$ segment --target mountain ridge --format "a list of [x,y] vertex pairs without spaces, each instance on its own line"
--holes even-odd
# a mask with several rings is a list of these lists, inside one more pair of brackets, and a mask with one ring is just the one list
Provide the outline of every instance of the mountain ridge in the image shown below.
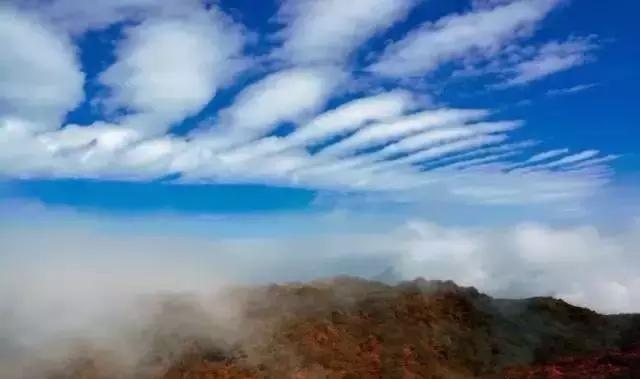
[[[186,331],[198,322],[190,307],[198,307],[179,297],[163,304],[162,318],[188,320],[178,328],[170,322],[155,322],[149,332],[153,337],[144,358],[135,364],[135,370],[124,373],[108,373],[89,355],[69,361],[42,378],[49,379],[147,379],[282,378],[442,378],[570,378],[571,367],[600,373],[603,369],[599,363],[606,357],[623,368],[609,362],[610,376],[593,376],[600,378],[623,378],[640,360],[636,350],[640,341],[640,315],[604,315],[549,297],[537,297],[526,299],[495,299],[471,287],[461,287],[450,281],[430,281],[421,278],[392,285],[374,281],[343,276],[304,283],[291,283],[254,287],[235,287],[227,295],[240,300],[242,317],[241,327],[228,333],[234,338],[203,336]],[[186,318],[176,316],[186,310]]]

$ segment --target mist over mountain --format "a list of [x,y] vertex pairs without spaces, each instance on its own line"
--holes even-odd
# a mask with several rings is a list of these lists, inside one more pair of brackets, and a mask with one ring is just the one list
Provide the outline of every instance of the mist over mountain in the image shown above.
[[[2,377],[9,379],[100,379],[321,378],[530,378],[555,378],[546,367],[550,367],[564,377],[632,378],[640,372],[640,315],[604,315],[548,297],[513,300],[491,298],[470,287],[461,287],[450,281],[412,280],[392,285],[351,277],[337,277],[331,279],[261,286],[230,287],[209,296],[187,294],[157,295],[139,299],[128,308],[117,323],[111,322],[108,334],[59,335],[35,348],[18,344],[20,335],[5,336],[0,345]],[[107,325],[95,325],[96,331]]]

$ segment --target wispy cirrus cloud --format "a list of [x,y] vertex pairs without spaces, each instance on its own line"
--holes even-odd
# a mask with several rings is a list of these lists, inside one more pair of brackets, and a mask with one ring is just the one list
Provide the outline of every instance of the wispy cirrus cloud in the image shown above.
[[564,156],[558,159],[547,162],[540,163],[536,163],[545,160],[548,158],[558,156],[554,154],[550,154],[554,151],[547,152],[547,156],[543,156],[544,159],[540,159],[542,155],[538,155],[537,160],[529,161],[529,164],[533,162],[536,164],[530,165],[526,165],[525,168],[519,169],[528,171],[536,169],[545,168],[553,168],[566,166],[571,164],[593,158],[600,153],[596,150],[588,150],[569,155]]
[[[500,85],[505,87],[523,85],[540,80],[546,77],[584,64],[591,59],[590,54],[597,46],[594,41],[594,37],[578,38],[574,37],[562,42],[555,41],[547,43],[539,48],[537,52],[530,58],[525,59],[511,68],[505,68],[504,71],[510,77],[505,83]],[[587,87],[577,88],[572,89],[575,92],[586,89]]]
[[440,65],[457,59],[461,60],[471,56],[487,57],[497,53],[508,43],[521,36],[529,33],[560,1],[556,0],[519,0],[489,8],[479,8],[466,13],[446,16],[434,23],[426,23],[416,30],[412,31],[403,39],[387,47],[381,57],[368,68],[372,72],[389,77],[402,77],[422,75],[435,69]]
[[454,125],[457,123],[464,123],[476,119],[481,119],[489,113],[484,110],[462,109],[438,109],[436,110],[427,110],[416,113],[384,123],[378,123],[370,125],[357,131],[352,135],[324,149],[321,154],[339,155],[351,152],[355,152],[359,149],[365,148],[371,145],[382,144],[391,141],[398,140],[411,135],[441,126]]
[[581,92],[586,91],[593,88],[599,85],[595,83],[590,83],[588,84],[579,84],[574,86],[562,88],[558,88],[549,90],[546,94],[549,96],[559,96],[572,94]]
[[362,44],[369,38],[382,31],[408,14],[409,10],[419,1],[415,0],[359,0],[351,1],[346,7],[344,2],[339,0],[320,1],[316,0],[283,0],[276,19],[285,26],[279,34],[283,42],[281,49],[276,51],[282,58],[299,64],[320,63],[341,64]]

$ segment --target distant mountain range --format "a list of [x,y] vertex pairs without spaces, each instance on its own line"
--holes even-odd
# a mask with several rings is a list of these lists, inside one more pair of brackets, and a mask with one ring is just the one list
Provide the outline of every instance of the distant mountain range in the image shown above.
[[348,277],[339,277],[327,280],[248,288],[235,288],[228,293],[241,306],[240,327],[219,325],[221,332],[208,335],[200,332],[202,325],[211,328],[194,303],[180,296],[164,299],[158,321],[150,331],[149,348],[132,370],[119,372],[110,368],[109,360],[92,353],[81,354],[51,369],[45,379],[141,379],[290,378],[294,379],[339,378],[442,378],[640,378],[640,315],[603,315],[556,299],[543,297],[518,300],[494,299],[471,288],[461,287],[450,281],[429,281],[421,279],[390,284]]

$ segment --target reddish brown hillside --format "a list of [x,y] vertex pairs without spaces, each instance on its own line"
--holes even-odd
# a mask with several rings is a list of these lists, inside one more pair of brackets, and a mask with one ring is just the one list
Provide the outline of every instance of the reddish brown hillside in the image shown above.
[[588,356],[570,357],[566,357],[545,365],[537,365],[517,367],[506,369],[503,375],[504,379],[583,379],[587,378],[592,379],[633,379],[640,378],[640,347],[627,350],[610,350],[596,353]]
[[[605,316],[549,298],[517,300],[497,300],[479,293],[475,289],[458,287],[451,282],[411,281],[394,286],[352,278],[339,278],[305,284],[272,285],[268,287],[235,289],[230,295],[242,302],[239,327],[219,339],[182,330],[198,330],[183,322],[177,328],[165,320],[177,319],[174,314],[198,308],[184,305],[164,307],[163,321],[152,325],[148,352],[130,371],[114,371],[90,358],[58,367],[46,379],[139,379],[290,378],[294,379],[417,378],[632,378],[637,372],[638,350],[616,350],[628,342],[629,336],[639,335],[636,316]],[[209,330],[218,326],[206,324],[206,315],[186,312],[187,315]]]

